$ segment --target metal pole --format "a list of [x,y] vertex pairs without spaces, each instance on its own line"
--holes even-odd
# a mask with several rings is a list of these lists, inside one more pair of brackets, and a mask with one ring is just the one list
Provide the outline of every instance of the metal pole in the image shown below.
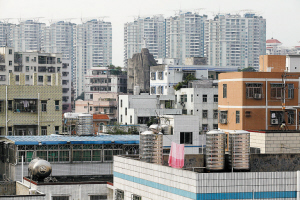
[[39,105],[40,97],[40,93],[38,93],[38,100],[37,105],[38,109],[37,107],[38,117],[38,135],[40,135],[40,118]]
[[7,92],[7,85],[6,88],[6,107],[5,112],[6,110],[6,134],[5,134],[7,137],[8,133],[8,126],[7,128],[8,122],[8,118],[7,120],[8,116],[7,117],[8,113],[8,102],[7,97],[8,99],[7,95],[8,97]]
[[22,156],[22,184],[24,182],[23,179],[24,175],[23,177],[23,169],[24,165],[23,160],[23,154]]

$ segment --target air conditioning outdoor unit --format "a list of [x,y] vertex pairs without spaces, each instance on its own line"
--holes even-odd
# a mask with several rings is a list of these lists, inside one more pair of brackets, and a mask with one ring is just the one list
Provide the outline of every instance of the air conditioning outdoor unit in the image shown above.
[[273,125],[277,125],[278,123],[278,119],[271,119],[271,124]]
[[262,95],[258,93],[254,94],[254,99],[261,99]]
[[222,124],[227,124],[227,119],[221,119],[220,122]]

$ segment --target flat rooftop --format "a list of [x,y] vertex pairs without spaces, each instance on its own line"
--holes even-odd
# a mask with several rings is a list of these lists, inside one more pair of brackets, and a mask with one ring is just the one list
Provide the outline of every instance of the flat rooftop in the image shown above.
[[[98,184],[105,184],[108,182],[113,183],[113,175],[89,175],[85,176],[79,175],[81,176],[52,176],[51,179],[56,181],[38,181],[32,180],[32,183],[42,185],[46,185],[65,184]],[[30,177],[24,177],[25,180],[30,181]]]
[[4,136],[0,137],[0,140],[6,140],[17,145],[47,145],[68,144],[139,144],[139,135],[110,135],[88,136],[70,136],[54,135],[51,135],[47,136]]

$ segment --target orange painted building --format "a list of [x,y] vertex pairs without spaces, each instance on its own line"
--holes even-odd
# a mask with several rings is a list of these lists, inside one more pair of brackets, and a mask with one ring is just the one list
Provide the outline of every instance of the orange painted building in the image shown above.
[[259,67],[260,65],[259,71],[262,72],[284,72],[286,69],[286,56],[284,55],[260,55],[259,58]]
[[[295,130],[297,125],[299,127],[299,115],[295,112],[299,113],[300,109],[299,104],[299,93],[300,73],[286,73],[285,79],[281,77],[285,73],[278,72],[234,72],[230,73],[223,73],[219,75],[219,84],[218,91],[219,101],[218,105],[219,113],[219,128],[223,130],[276,130],[280,129],[291,130]],[[285,126],[281,125],[285,122]]]

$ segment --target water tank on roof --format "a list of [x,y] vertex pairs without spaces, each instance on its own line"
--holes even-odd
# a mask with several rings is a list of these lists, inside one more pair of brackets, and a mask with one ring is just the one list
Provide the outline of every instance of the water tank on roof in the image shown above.
[[233,169],[238,170],[249,170],[250,168],[250,133],[246,131],[240,130],[235,131],[229,132],[229,163]]
[[209,131],[206,135],[206,166],[207,170],[214,171],[216,171],[223,170],[225,165],[225,133],[221,131],[217,130],[211,130],[213,131]]
[[152,163],[162,164],[163,148],[163,135],[160,133],[157,134],[152,131],[145,131],[140,134],[140,157],[141,161]]
[[93,115],[89,114],[80,114],[78,115],[77,126],[77,135],[92,135],[93,133]]
[[47,177],[51,174],[52,170],[51,164],[47,161],[39,158],[35,158],[29,163],[28,168],[28,176],[35,180],[41,180]]

